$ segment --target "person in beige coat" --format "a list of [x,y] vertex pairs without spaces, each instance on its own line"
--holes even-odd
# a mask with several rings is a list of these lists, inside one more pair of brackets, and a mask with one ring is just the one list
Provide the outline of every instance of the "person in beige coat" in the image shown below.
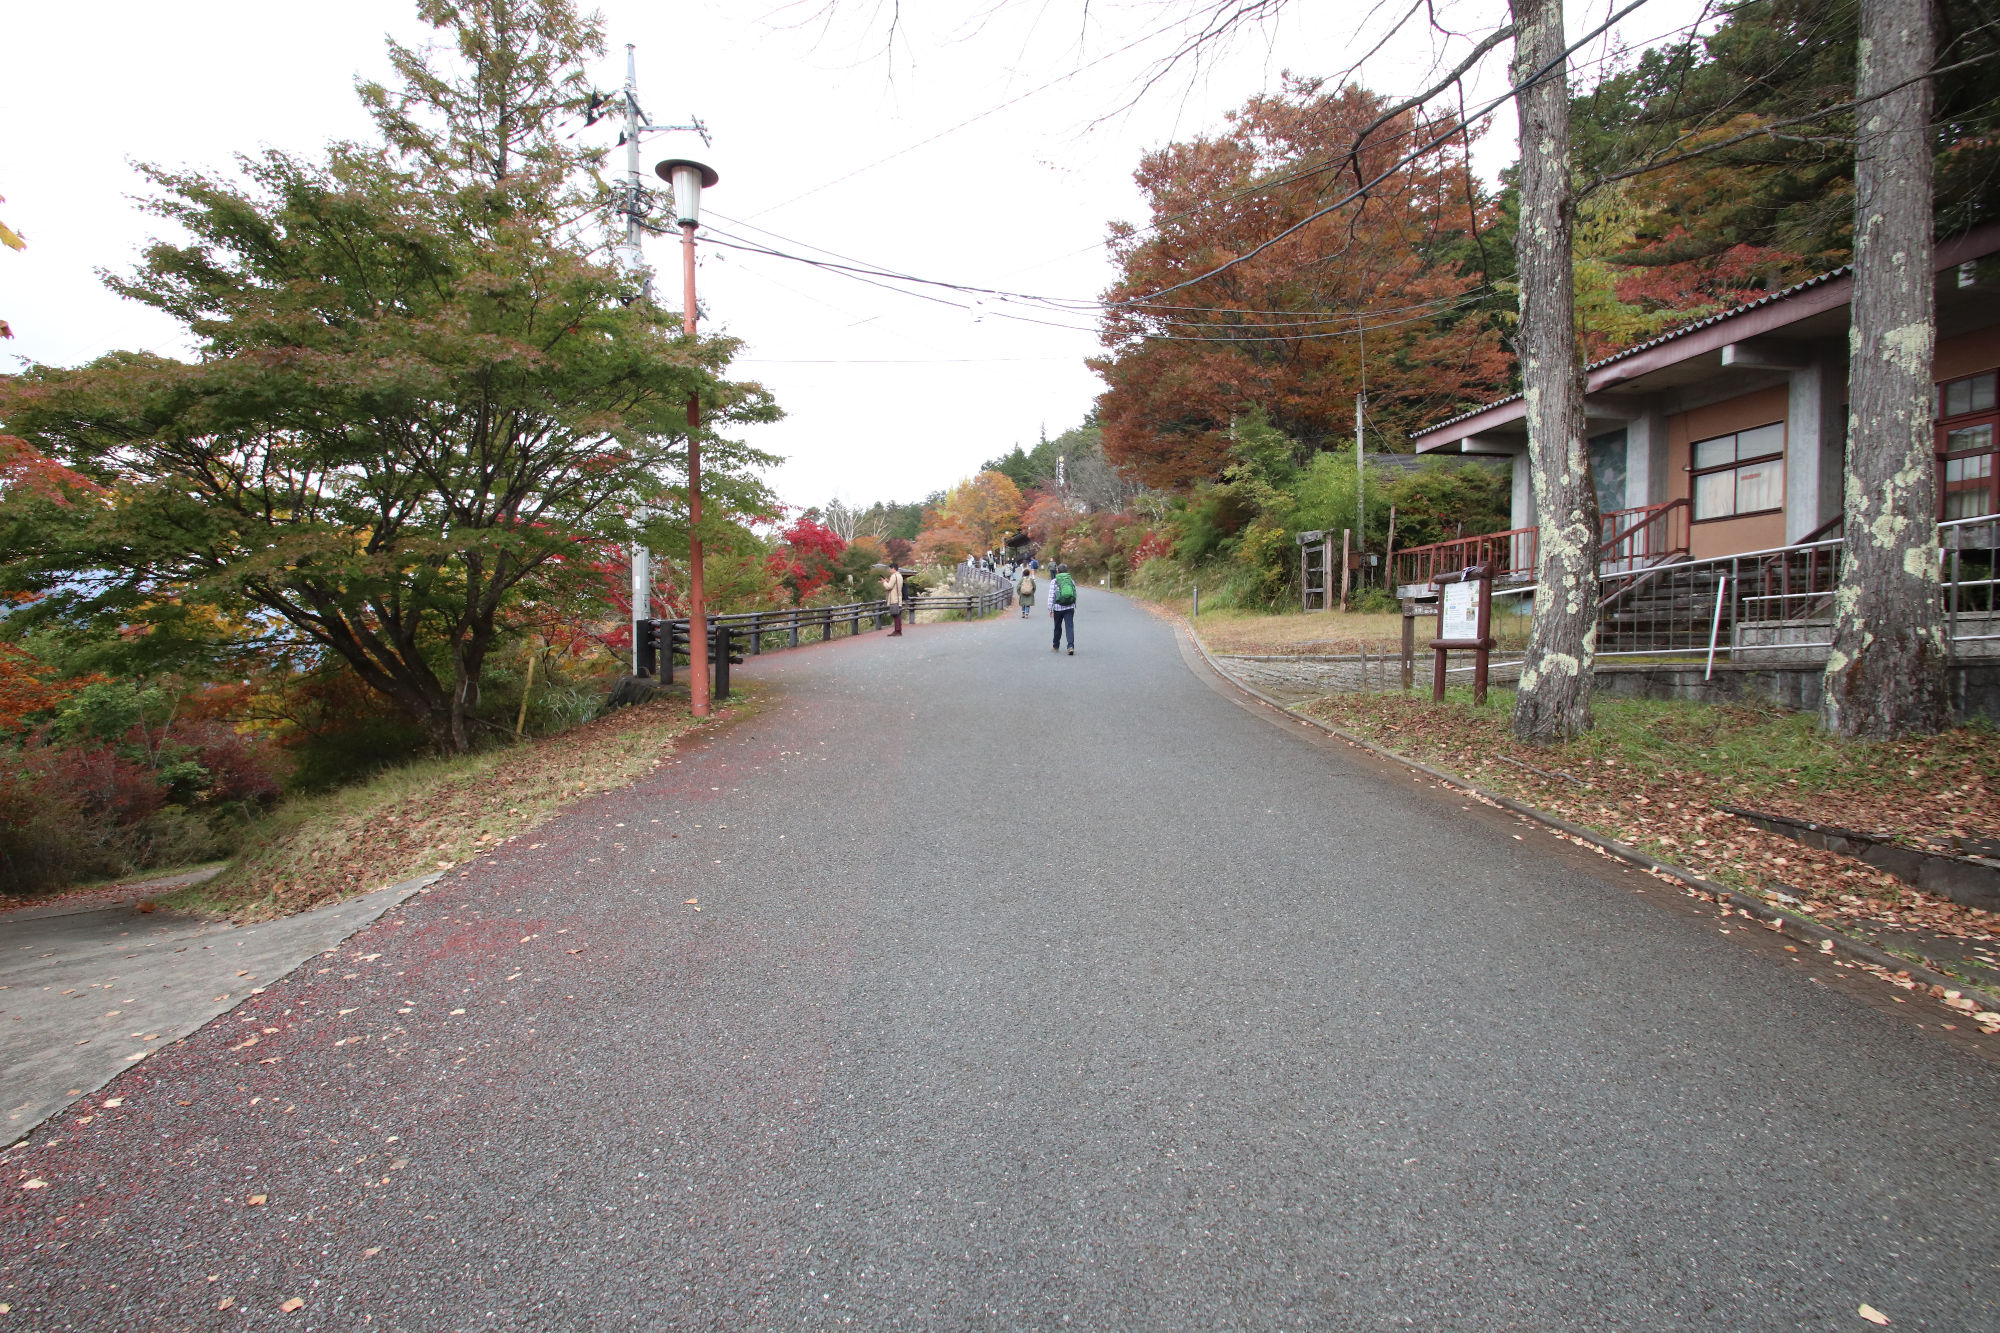
[[905,605],[904,592],[904,577],[899,568],[891,564],[884,583],[884,600],[894,623],[890,637],[902,636]]

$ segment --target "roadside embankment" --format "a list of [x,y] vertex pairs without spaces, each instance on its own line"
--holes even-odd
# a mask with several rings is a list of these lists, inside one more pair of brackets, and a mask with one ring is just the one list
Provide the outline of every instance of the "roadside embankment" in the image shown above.
[[[678,739],[698,725],[680,697],[624,708],[563,733],[463,757],[427,760],[386,771],[367,781],[332,793],[290,801],[268,820],[220,875],[161,900],[163,907],[253,920],[288,914],[404,879],[442,870],[527,832],[576,799],[626,785],[665,760]],[[740,699],[716,715],[728,717],[746,706]]]

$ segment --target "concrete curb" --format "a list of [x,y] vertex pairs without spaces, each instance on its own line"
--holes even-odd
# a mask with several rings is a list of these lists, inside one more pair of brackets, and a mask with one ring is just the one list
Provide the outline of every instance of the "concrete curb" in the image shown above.
[[1278,711],[1338,739],[1413,770],[1591,846],[1613,858],[1682,883],[1778,928],[1779,932],[1816,945],[1831,940],[1834,951],[1893,973],[1906,973],[1912,981],[1949,990],[1983,1001],[1985,1009],[2000,1010],[2000,994],[1903,958],[1829,928],[1816,920],[1779,908],[1760,896],[1732,889],[1597,832],[1473,783],[1464,777],[1390,750],[1358,735],[1301,713],[1237,678],[1221,666],[1184,619],[1180,628],[1213,671],[1239,690]]

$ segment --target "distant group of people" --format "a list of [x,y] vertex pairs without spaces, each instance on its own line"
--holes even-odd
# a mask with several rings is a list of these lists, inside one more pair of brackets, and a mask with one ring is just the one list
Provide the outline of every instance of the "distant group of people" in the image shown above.
[[[1052,621],[1052,652],[1062,651],[1066,643],[1068,655],[1075,655],[1074,619],[1076,606],[1076,584],[1066,564],[1057,562],[1051,569],[1048,611]],[[1000,561],[981,555],[970,562],[974,567],[1000,574],[1013,583],[1023,620],[1031,615],[1039,589],[1036,573],[1042,567],[1036,558]],[[884,603],[894,625],[888,638],[902,636],[905,605],[905,576],[899,568],[891,564],[884,580]]]

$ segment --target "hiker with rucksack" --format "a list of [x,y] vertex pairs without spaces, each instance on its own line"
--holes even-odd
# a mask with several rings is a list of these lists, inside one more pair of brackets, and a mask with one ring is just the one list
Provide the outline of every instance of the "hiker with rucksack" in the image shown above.
[[1028,618],[1032,609],[1037,589],[1037,583],[1031,570],[1023,568],[1016,589],[1019,601],[1021,618]]
[[1052,651],[1061,650],[1066,635],[1069,655],[1074,655],[1074,620],[1076,601],[1076,586],[1066,564],[1055,564],[1051,589],[1050,612],[1053,623]]

